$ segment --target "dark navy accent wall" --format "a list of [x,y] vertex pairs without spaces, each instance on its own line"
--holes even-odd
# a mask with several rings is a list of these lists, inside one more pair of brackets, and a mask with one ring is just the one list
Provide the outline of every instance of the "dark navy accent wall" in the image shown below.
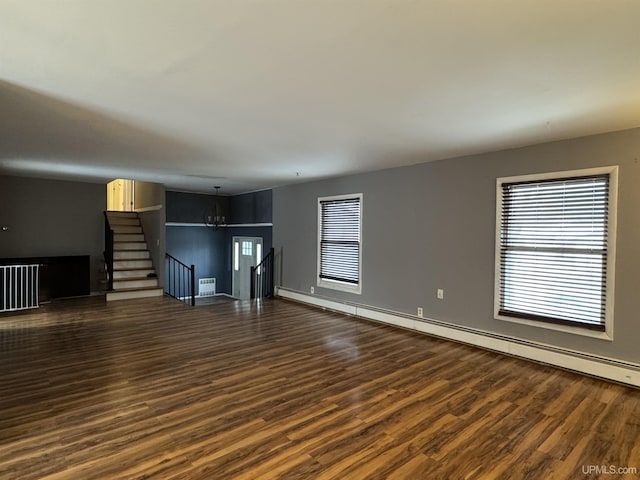
[[229,223],[236,224],[259,223],[272,223],[272,189],[244,194],[238,195],[230,197],[230,218]]
[[217,293],[226,292],[223,288],[226,266],[221,253],[224,249],[225,234],[222,228],[217,230],[202,226],[166,226],[166,235],[167,252],[182,262],[188,265],[195,264],[196,282],[196,293],[199,279],[213,277],[217,279]]
[[[167,222],[198,223],[204,224],[204,218],[207,211],[217,202],[228,217],[230,210],[229,205],[230,201],[229,197],[170,191],[166,191],[166,216]],[[231,222],[228,218],[226,222]]]

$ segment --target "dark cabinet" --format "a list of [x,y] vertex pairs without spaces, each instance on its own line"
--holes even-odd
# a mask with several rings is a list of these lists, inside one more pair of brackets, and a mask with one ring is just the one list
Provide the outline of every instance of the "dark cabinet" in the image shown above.
[[79,256],[62,256],[15,258],[6,258],[0,259],[0,265],[18,265],[39,264],[39,301],[44,302],[59,298],[79,296],[85,296],[90,294],[90,255],[81,255]]

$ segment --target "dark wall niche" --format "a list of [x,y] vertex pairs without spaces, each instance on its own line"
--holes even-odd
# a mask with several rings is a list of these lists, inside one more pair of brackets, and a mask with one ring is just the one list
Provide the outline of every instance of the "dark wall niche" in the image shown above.
[[[168,223],[193,225],[167,225],[166,230],[166,238],[167,252],[187,265],[196,265],[196,293],[199,279],[213,277],[217,280],[217,293],[231,293],[232,283],[231,261],[232,257],[231,243],[234,236],[250,236],[263,238],[263,251],[267,254],[272,245],[272,226],[252,225],[257,224],[272,223],[272,190],[230,196],[231,197],[170,191],[166,191],[166,215]],[[221,205],[227,218],[227,225],[215,229],[204,226],[204,214],[216,201]]]

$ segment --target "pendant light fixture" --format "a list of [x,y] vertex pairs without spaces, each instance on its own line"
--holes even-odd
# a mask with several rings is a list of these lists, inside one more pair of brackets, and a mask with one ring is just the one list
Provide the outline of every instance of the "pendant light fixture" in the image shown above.
[[215,229],[219,228],[222,225],[226,225],[226,218],[224,213],[224,209],[219,201],[219,192],[220,186],[214,186],[216,192],[214,196],[214,201],[212,206],[205,212],[204,217],[204,222],[207,227],[211,227]]

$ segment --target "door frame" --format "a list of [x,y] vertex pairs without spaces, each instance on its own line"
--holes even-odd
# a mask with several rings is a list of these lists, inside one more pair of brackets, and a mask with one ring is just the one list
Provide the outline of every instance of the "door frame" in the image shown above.
[[130,179],[115,179],[107,184],[106,190],[107,192],[107,210],[113,211],[130,212],[135,211],[135,181]]
[[[264,253],[263,247],[264,243],[263,237],[251,236],[243,236],[232,236],[231,245],[231,257],[232,285],[231,293],[234,298],[245,299],[250,299],[250,268],[256,266],[262,259],[261,257]],[[243,262],[241,258],[249,255],[242,255],[242,242],[250,241],[252,245],[251,249],[251,260],[248,262]],[[243,275],[249,279],[247,292],[241,290],[243,286],[238,284]]]

